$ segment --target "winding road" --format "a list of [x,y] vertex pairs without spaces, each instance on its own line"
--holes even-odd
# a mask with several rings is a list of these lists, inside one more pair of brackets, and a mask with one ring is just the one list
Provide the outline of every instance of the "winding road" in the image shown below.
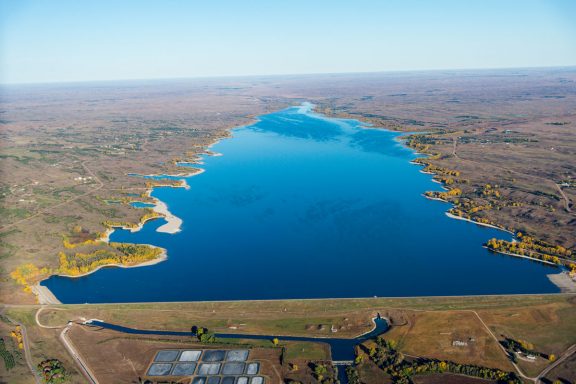
[[37,371],[35,366],[34,366],[30,349],[30,345],[29,340],[27,333],[26,327],[22,324],[12,319],[4,313],[4,307],[0,312],[2,315],[4,317],[13,324],[20,327],[22,337],[24,352],[24,356],[26,363],[28,366],[36,383],[39,384],[45,383],[44,382]]
[[554,362],[548,366],[540,373],[536,379],[536,384],[544,383],[542,380],[547,374],[560,364],[570,357],[575,353],[576,353],[576,344],[575,344],[570,347]]

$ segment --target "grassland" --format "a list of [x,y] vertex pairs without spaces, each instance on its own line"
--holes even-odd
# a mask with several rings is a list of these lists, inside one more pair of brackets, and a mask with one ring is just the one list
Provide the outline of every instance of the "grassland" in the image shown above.
[[[305,300],[233,302],[129,304],[34,306],[11,306],[4,309],[7,315],[27,327],[35,363],[45,358],[54,357],[64,361],[72,371],[76,368],[58,344],[58,335],[69,320],[80,320],[84,318],[96,318],[118,324],[141,329],[162,329],[188,331],[193,324],[205,326],[216,332],[276,335],[291,335],[352,337],[370,329],[372,316],[378,312],[390,318],[392,327],[385,337],[398,341],[400,350],[406,354],[514,370],[507,357],[490,335],[489,330],[500,340],[505,336],[517,338],[534,344],[535,349],[560,356],[571,345],[576,343],[576,295],[530,295],[526,296],[495,296],[440,298]],[[287,360],[323,360],[326,356],[323,345],[296,344],[287,345]],[[463,339],[468,341],[471,336],[475,341],[466,347],[453,347],[451,341]],[[110,341],[126,335],[107,332]],[[335,335],[329,331],[331,325],[343,328]],[[254,345],[261,348],[272,344],[264,340]],[[43,327],[38,326],[34,317],[40,307],[38,318]]]

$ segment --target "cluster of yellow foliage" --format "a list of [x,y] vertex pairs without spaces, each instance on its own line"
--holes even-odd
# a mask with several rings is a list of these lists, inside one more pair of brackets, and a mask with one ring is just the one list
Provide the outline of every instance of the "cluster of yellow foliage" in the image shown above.
[[[473,216],[469,213],[458,208],[451,208],[449,211],[451,214],[460,217],[465,218],[472,221],[482,224],[490,225],[499,228],[511,230],[512,229],[506,228],[502,225],[489,220],[489,219],[481,217]],[[478,210],[473,211],[477,213]],[[473,210],[471,208],[471,210],[469,212]]]
[[60,264],[59,273],[69,275],[76,276],[87,273],[101,266],[114,264],[129,265],[133,265],[156,259],[161,255],[162,251],[160,248],[152,247],[147,245],[116,243],[109,243],[116,250],[107,250],[103,249],[97,250],[91,253],[77,253],[71,257],[62,252],[59,253]]
[[493,186],[489,184],[486,184],[483,188],[481,192],[482,196],[486,197],[491,196],[498,198],[502,197],[501,196],[501,195],[497,188],[498,188],[498,185]]
[[540,240],[535,239],[531,237],[527,236],[520,232],[518,232],[517,237],[521,239],[520,247],[530,249],[538,252],[551,254],[556,255],[562,257],[568,257],[568,258],[572,256],[572,251],[563,247],[559,245],[553,245]]
[[431,164],[428,164],[424,169],[425,173],[426,172],[434,173],[441,176],[452,176],[459,177],[460,175],[460,171],[455,170],[451,170],[446,168],[439,167]]
[[19,349],[23,349],[23,337],[21,332],[21,328],[20,326],[16,326],[15,330],[11,332],[10,336],[11,335],[16,341]]
[[493,208],[492,204],[488,204],[486,205],[482,205],[473,207],[468,210],[468,213],[474,213],[485,210],[489,210]]
[[503,240],[493,238],[488,241],[486,245],[489,249],[497,252],[501,252],[508,253],[516,255],[525,256],[549,262],[556,264],[562,264],[560,258],[557,256],[549,254],[536,251],[530,248],[529,244],[522,242],[511,242]]
[[146,213],[140,218],[139,223],[130,223],[110,221],[103,221],[103,225],[109,228],[119,227],[127,229],[133,229],[138,228],[138,226],[144,223],[149,220],[161,217],[163,216],[160,213],[156,212],[149,208],[143,208]]
[[444,184],[445,185],[451,185],[456,183],[459,184],[469,184],[469,180],[467,179],[456,178],[444,176],[435,176],[434,179]]
[[532,343],[522,340],[517,340],[517,341],[521,346],[523,348],[526,350],[532,351],[534,350],[534,346]]
[[428,144],[424,144],[414,141],[416,140],[411,139],[406,142],[407,146],[415,150],[420,153],[426,153],[429,151],[430,147],[430,145]]
[[459,188],[453,188],[446,192],[430,191],[425,192],[425,196],[432,198],[441,199],[446,201],[453,197],[456,197],[461,196],[462,192]]
[[10,276],[19,284],[24,286],[24,292],[30,292],[31,288],[30,286],[49,274],[49,269],[45,267],[43,268],[39,268],[32,263],[28,263],[20,266],[10,273]]
[[66,249],[73,249],[79,246],[90,245],[94,245],[102,241],[98,240],[104,235],[99,233],[96,239],[89,239],[82,242],[76,243],[70,243],[70,242],[67,236],[64,236],[63,244]]
[[153,180],[147,181],[145,185],[146,185],[147,188],[151,188],[160,186],[164,186],[181,187],[185,186],[185,182],[186,181],[182,180],[162,179],[160,180]]
[[[516,207],[522,206],[522,203],[499,200],[495,200],[483,205],[478,205],[476,201],[468,198],[463,197],[463,198],[453,200],[454,206],[450,211],[450,213],[456,216],[465,218],[479,223],[491,225],[500,228],[514,231],[514,228],[509,228],[483,217],[476,216],[475,214],[482,211],[488,211],[494,209],[500,209],[507,206]],[[493,196],[500,196],[499,192],[498,194]],[[491,187],[489,190],[494,191]]]

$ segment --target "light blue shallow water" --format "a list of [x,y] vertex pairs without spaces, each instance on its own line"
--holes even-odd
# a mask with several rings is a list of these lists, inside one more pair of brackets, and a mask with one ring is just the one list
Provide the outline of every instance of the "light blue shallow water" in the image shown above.
[[311,113],[305,108],[295,107],[261,117],[259,123],[234,130],[232,138],[221,141],[212,148],[225,156],[204,158],[206,172],[186,179],[191,188],[156,188],[152,195],[167,203],[172,213],[184,220],[182,231],[173,235],[154,232],[165,220],[149,222],[137,233],[117,229],[111,236],[112,241],[154,244],[168,249],[168,261],[153,266],[128,269],[106,268],[83,278],[52,277],[43,283],[64,303],[351,297],[536,293],[558,292],[545,275],[558,272],[556,268],[533,261],[488,253],[481,245],[491,237],[510,238],[508,233],[449,218],[444,214],[450,205],[421,197],[424,191],[441,188],[409,161],[417,155],[397,142],[398,133],[364,128],[355,120],[328,119]]
[[137,201],[133,202],[132,202],[129,204],[136,208],[151,208],[155,206],[154,204]]

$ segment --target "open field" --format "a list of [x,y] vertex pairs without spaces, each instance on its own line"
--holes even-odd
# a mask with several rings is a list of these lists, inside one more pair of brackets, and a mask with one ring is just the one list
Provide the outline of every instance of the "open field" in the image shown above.
[[[457,361],[464,364],[477,364],[493,368],[497,368],[508,371],[514,370],[512,366],[507,360],[502,358],[502,352],[496,340],[494,340],[481,323],[477,316],[471,312],[447,311],[445,312],[423,312],[410,314],[406,325],[393,328],[386,337],[398,342],[399,349],[407,355],[429,357],[444,360]],[[456,346],[452,344],[458,341],[464,342],[465,346]]]
[[[60,345],[58,338],[68,321],[95,318],[133,328],[188,331],[192,325],[207,326],[211,331],[231,333],[236,332],[271,335],[291,335],[352,337],[370,329],[372,316],[378,312],[391,319],[392,328],[384,337],[398,341],[402,352],[427,357],[443,358],[458,362],[497,367],[513,370],[505,354],[490,337],[486,325],[499,340],[502,334],[531,342],[537,350],[561,356],[565,349],[576,342],[576,295],[530,295],[524,296],[442,297],[419,298],[261,301],[90,305],[24,306],[11,306],[3,308],[7,315],[27,326],[34,363],[47,358],[58,358],[78,377],[75,366]],[[322,345],[308,349],[299,343],[288,347],[287,358],[306,356],[312,360],[324,357]],[[475,341],[473,346],[458,348],[452,346],[452,340],[473,337]],[[84,327],[74,326],[74,337],[81,343]],[[343,328],[334,334],[329,331],[331,325]],[[253,343],[257,347],[266,347],[266,341]],[[42,328],[35,322],[36,313]],[[325,328],[317,326],[325,323]]]
[[[436,155],[428,161],[436,169],[458,171],[458,177],[448,177],[440,172],[438,179],[462,191],[462,195],[451,200],[473,218],[530,234],[537,238],[574,249],[576,183],[576,70],[572,68],[486,71],[455,71],[240,78],[79,84],[11,86],[0,89],[1,160],[0,178],[1,216],[0,301],[8,303],[34,303],[34,297],[8,276],[21,264],[30,263],[45,269],[31,276],[31,283],[59,269],[59,251],[70,255],[113,249],[104,243],[82,243],[96,238],[107,229],[105,221],[134,225],[142,219],[143,211],[130,207],[129,200],[148,201],[146,180],[126,174],[173,174],[187,171],[175,165],[176,160],[192,161],[213,142],[228,135],[228,128],[249,123],[254,116],[308,100],[318,105],[318,111],[332,115],[356,118],[380,127],[407,132],[429,132],[415,148]],[[74,248],[64,247],[65,236],[76,244]]]

